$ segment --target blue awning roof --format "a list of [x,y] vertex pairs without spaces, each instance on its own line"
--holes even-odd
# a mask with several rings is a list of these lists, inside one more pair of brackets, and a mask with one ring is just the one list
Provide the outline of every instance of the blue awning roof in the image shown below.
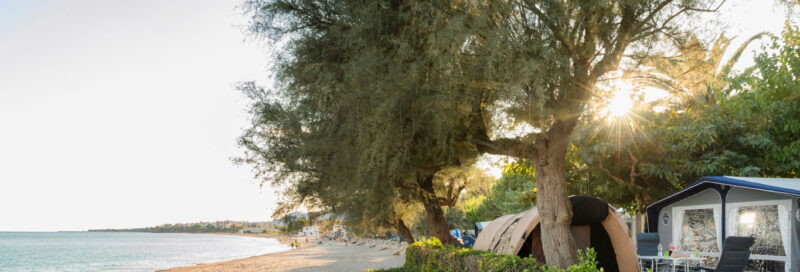
[[792,195],[800,196],[800,179],[792,178],[762,178],[744,177],[722,176],[708,176],[702,178],[683,189],[673,194],[651,204],[650,206],[658,205],[658,204],[672,200],[677,197],[682,197],[683,193],[689,191],[698,186],[709,183],[739,187]]

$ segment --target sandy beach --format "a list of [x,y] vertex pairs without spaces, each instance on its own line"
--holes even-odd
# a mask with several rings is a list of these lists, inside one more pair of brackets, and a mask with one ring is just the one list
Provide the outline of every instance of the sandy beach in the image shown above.
[[[327,241],[321,245],[316,245],[314,239],[306,243],[304,238],[296,238],[301,244],[301,248],[282,252],[221,262],[174,268],[163,271],[177,272],[257,271],[362,271],[369,269],[389,268],[402,266],[404,261],[404,252],[401,244],[385,241],[362,241],[346,246],[342,241]],[[287,237],[270,237],[280,240],[283,244],[295,239]]]

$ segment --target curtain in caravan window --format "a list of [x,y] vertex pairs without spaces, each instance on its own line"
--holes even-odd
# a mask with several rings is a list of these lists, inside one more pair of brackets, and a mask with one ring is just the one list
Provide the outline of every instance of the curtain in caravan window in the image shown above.
[[[678,250],[682,250],[681,236],[682,225],[684,214],[684,210],[677,209],[673,209],[672,234],[672,238]],[[663,247],[668,248],[668,244]]]
[[788,243],[784,242],[783,236],[788,236],[788,226],[783,226],[781,218],[778,205],[761,205],[759,206],[742,206],[738,208],[737,215],[735,232],[737,236],[755,236],[755,242],[751,250],[752,254],[763,255],[782,256],[786,256],[787,249],[783,246]]
[[770,200],[766,201],[744,202],[728,204],[727,234],[739,236],[755,236],[755,242],[751,250],[751,260],[748,264],[747,270],[760,271],[793,271],[795,264],[789,261],[792,254],[791,249],[791,212],[792,204],[791,200]]
[[779,222],[781,236],[784,252],[786,253],[791,252],[789,248],[791,245],[790,238],[791,240],[791,232],[790,234],[791,222],[790,216],[791,210],[791,205],[788,206],[784,205],[778,205],[779,217]]
[[721,208],[715,208],[713,210],[714,224],[716,232],[717,243],[717,247],[718,249],[722,249],[723,248],[722,237],[722,224],[723,224],[721,216]]
[[715,212],[711,207],[704,209],[688,209],[677,212],[682,214],[682,220],[675,222],[674,228],[681,228],[677,233],[677,243],[679,251],[717,252],[719,251],[718,231],[719,211]]

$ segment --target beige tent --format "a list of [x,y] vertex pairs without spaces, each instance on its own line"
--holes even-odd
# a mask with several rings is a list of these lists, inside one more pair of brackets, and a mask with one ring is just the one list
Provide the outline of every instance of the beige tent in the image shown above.
[[[597,260],[606,272],[621,271],[637,271],[637,257],[635,248],[630,237],[628,228],[621,216],[610,206],[604,201],[594,198],[582,196],[569,197],[572,203],[574,216],[572,224],[572,232],[579,248],[594,247],[598,254]],[[545,261],[542,250],[538,209],[535,207],[529,210],[516,214],[506,215],[493,220],[478,236],[473,247],[475,249],[490,251],[501,254],[511,254],[525,257],[532,256],[540,260]]]
[[504,222],[511,217],[515,215],[513,214],[509,215],[506,215],[499,217],[494,220],[481,231],[476,239],[474,243],[473,248],[481,248],[485,250],[489,248],[489,245],[494,237],[496,232],[500,229],[502,223],[497,222]]

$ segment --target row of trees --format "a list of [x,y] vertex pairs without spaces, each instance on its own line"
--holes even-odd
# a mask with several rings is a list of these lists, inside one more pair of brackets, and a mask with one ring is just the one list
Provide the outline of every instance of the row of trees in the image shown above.
[[[471,172],[476,159],[483,154],[505,155],[529,164],[536,181],[536,193],[526,197],[539,204],[545,256],[549,264],[564,267],[577,262],[575,242],[568,229],[572,214],[567,196],[576,188],[594,188],[597,195],[607,194],[613,203],[624,203],[635,208],[648,203],[663,186],[678,186],[690,176],[717,171],[713,166],[756,174],[794,173],[791,167],[751,168],[758,159],[770,164],[774,157],[755,158],[732,168],[726,161],[742,155],[729,145],[717,146],[719,139],[735,136],[730,144],[748,143],[759,152],[782,147],[790,138],[772,144],[762,138],[707,129],[708,122],[718,122],[715,129],[750,128],[750,123],[727,123],[711,116],[738,114],[752,99],[732,100],[756,88],[758,79],[767,77],[769,68],[784,73],[779,67],[758,66],[759,75],[746,73],[727,84],[717,84],[728,79],[728,72],[707,82],[707,96],[697,96],[697,85],[682,85],[681,78],[668,72],[676,62],[669,53],[692,41],[682,25],[693,23],[691,14],[716,11],[721,3],[706,1],[641,0],[633,1],[456,1],[248,0],[244,6],[251,19],[251,32],[257,37],[266,37],[279,45],[274,66],[277,84],[268,90],[253,83],[244,83],[239,88],[252,99],[253,124],[239,140],[248,151],[239,161],[253,166],[257,176],[283,190],[283,199],[274,216],[284,215],[301,205],[343,216],[345,223],[357,232],[392,227],[408,239],[414,240],[407,223],[417,209],[424,211],[428,232],[445,243],[455,243],[444,207],[454,207],[464,193],[478,192],[486,177]],[[696,106],[684,98],[672,104],[674,111],[635,111],[645,122],[629,122],[610,127],[599,121],[596,101],[604,99],[600,85],[621,74],[676,92],[692,91]],[[774,99],[752,91],[767,107]],[[679,52],[680,56],[693,61],[698,58]],[[684,133],[690,127],[697,128],[695,135]]]
[[310,226],[312,222],[306,217],[297,216],[293,214],[287,214],[278,220],[279,225],[277,227],[279,231],[284,234],[296,235],[300,231],[306,226]]

